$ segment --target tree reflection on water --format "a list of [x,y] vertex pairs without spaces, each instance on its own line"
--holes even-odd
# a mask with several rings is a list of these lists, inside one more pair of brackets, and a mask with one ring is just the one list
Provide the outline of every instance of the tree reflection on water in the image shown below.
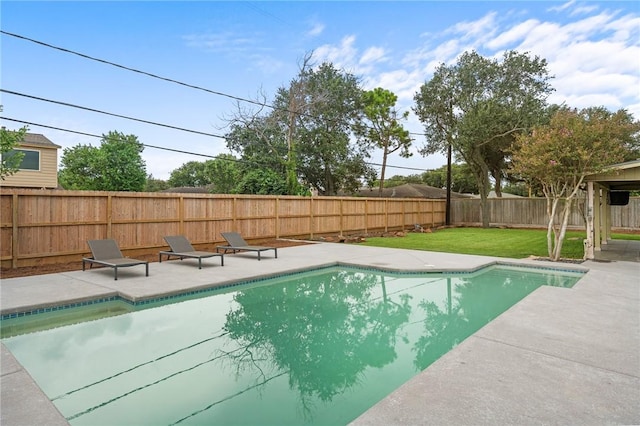
[[225,329],[242,349],[239,354],[232,354],[238,372],[250,368],[258,371],[261,381],[266,378],[266,369],[289,372],[289,388],[298,389],[306,412],[310,409],[307,404],[312,396],[326,402],[356,384],[361,373],[368,367],[381,367],[396,359],[395,343],[398,330],[408,321],[410,310],[409,302],[410,296],[406,294],[398,296],[396,301],[373,290],[378,286],[385,286],[384,277],[371,273],[366,274],[349,271],[337,271],[307,279],[292,280],[284,284],[254,288],[237,293],[233,299],[239,307],[227,313]]

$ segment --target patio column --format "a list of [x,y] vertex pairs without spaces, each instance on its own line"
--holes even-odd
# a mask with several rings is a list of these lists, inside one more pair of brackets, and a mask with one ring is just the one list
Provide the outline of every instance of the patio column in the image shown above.
[[607,196],[604,197],[603,214],[603,221],[602,244],[607,245],[611,237],[611,206],[609,202],[610,191],[606,188],[605,192]]
[[602,205],[601,201],[602,201],[601,193],[602,191],[599,185],[594,190],[594,245],[593,249],[596,251],[601,251],[601,234],[602,220],[601,215]]
[[593,251],[594,243],[594,196],[595,198],[594,189],[594,185],[590,180],[587,184],[586,211],[586,238],[584,241],[584,259],[594,259],[594,249]]

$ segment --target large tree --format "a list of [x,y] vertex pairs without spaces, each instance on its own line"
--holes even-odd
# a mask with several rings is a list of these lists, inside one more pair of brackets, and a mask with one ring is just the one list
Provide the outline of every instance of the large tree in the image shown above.
[[547,200],[548,228],[547,237],[549,258],[557,261],[560,257],[571,208],[582,187],[585,176],[605,170],[607,166],[623,161],[626,150],[625,144],[636,136],[640,126],[630,118],[629,114],[623,110],[612,113],[603,108],[590,108],[578,110],[564,108],[555,113],[549,125],[535,126],[532,132],[518,136],[518,149],[513,156],[512,171],[527,180],[539,184]]
[[74,147],[64,149],[61,161],[61,168],[59,172],[59,182],[65,189],[86,190],[117,191],[143,191],[147,179],[145,163],[141,156],[144,148],[135,135],[126,135],[118,132],[112,131],[102,137],[100,148],[89,145],[78,145]]
[[337,69],[330,63],[323,63],[318,68],[308,71],[305,81],[305,97],[307,104],[306,115],[297,115],[298,121],[296,126],[298,163],[298,172],[301,178],[322,195],[336,195],[340,189],[351,192],[362,186],[362,180],[370,182],[375,178],[375,170],[366,163],[370,148],[365,144],[352,141],[352,127],[361,112],[362,91],[358,80],[355,76]]
[[[451,166],[451,190],[460,193],[475,193],[477,188],[473,174],[468,166],[464,163],[460,164],[454,163]],[[425,172],[421,176],[422,182],[433,187],[445,189],[447,181],[447,164],[439,168]]]
[[464,53],[455,64],[450,66],[443,64],[438,67],[431,80],[423,84],[414,98],[416,105],[414,109],[425,129],[427,142],[421,150],[423,155],[439,152],[446,152],[450,146],[457,157],[469,165],[475,177],[481,200],[481,215],[484,228],[489,226],[487,197],[490,189],[490,176],[494,177],[498,191],[503,170],[516,135],[526,131],[538,122],[543,115],[547,96],[552,90],[549,83],[546,60],[512,51],[506,52],[501,61],[486,58],[473,51]]
[[242,174],[241,169],[243,166],[233,155],[227,154],[220,154],[216,158],[202,162],[192,161],[186,163],[171,172],[168,182],[172,187],[207,187],[211,193],[234,193]]
[[379,193],[381,194],[384,187],[385,173],[388,157],[391,153],[398,152],[401,157],[408,158],[413,154],[409,151],[412,141],[408,131],[403,128],[401,121],[408,119],[409,111],[400,114],[395,107],[398,98],[394,93],[388,90],[379,87],[363,93],[363,115],[360,121],[354,127],[356,135],[366,143],[370,144],[374,147],[382,150],[382,163],[379,182]]
[[0,130],[0,180],[4,180],[6,176],[10,176],[17,172],[25,153],[13,151],[24,138],[28,128],[24,127],[16,131],[8,130],[3,127]]

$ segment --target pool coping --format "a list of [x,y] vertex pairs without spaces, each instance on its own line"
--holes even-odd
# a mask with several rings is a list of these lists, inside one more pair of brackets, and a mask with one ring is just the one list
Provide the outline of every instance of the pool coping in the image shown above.
[[[190,286],[200,286],[214,278],[219,282],[276,275],[281,271],[306,270],[313,266],[354,265],[390,271],[447,272],[466,270],[471,271],[497,263],[518,266],[587,271],[585,275],[572,289],[553,288],[549,291],[535,291],[473,335],[354,421],[354,425],[418,424],[574,423],[579,420],[594,423],[640,423],[640,408],[628,398],[640,399],[640,316],[640,294],[635,278],[640,272],[640,265],[627,262],[604,264],[590,262],[580,265],[428,252],[322,243],[306,246],[283,248],[278,259],[257,260],[248,256],[230,255],[224,267],[207,265],[200,271],[188,262],[173,261],[150,265],[151,279],[132,272],[124,273],[115,283],[110,271],[77,272],[2,280],[0,305],[3,309],[40,303],[57,291],[59,298],[71,297],[63,292],[66,286],[85,289],[92,294],[123,292],[139,299],[158,292],[177,291],[173,280],[190,277]],[[2,412],[0,421],[3,425],[24,424],[25,412],[32,423],[68,424],[20,365],[2,344]],[[558,388],[548,388],[545,383],[559,380],[576,385],[576,393],[582,388],[598,396],[598,403],[582,392],[577,399],[553,398]],[[603,300],[609,302],[610,313],[597,323],[591,320],[591,314]],[[549,369],[549,364],[572,369],[570,377],[564,377],[561,369]],[[477,395],[480,390],[490,394],[495,407],[487,406],[486,395]],[[527,377],[526,368],[538,369],[536,377]],[[476,376],[461,367],[477,365]],[[564,330],[563,324],[574,324],[575,330]],[[526,390],[527,403],[523,404],[521,390]],[[619,329],[618,323],[626,324],[627,328]],[[546,316],[538,316],[537,310],[544,312]]]
[[505,266],[516,267],[546,271],[555,271],[571,273],[587,273],[588,269],[577,265],[557,267],[548,265],[541,265],[504,260],[494,260],[471,268],[415,269],[411,270],[338,261],[314,266],[269,274],[259,275],[246,279],[235,279],[219,282],[215,284],[205,284],[168,292],[160,292],[142,297],[133,297],[124,292],[111,291],[97,296],[88,296],[29,305],[23,305],[7,309],[0,308],[0,321],[52,312],[114,301],[121,301],[136,306],[165,301],[215,291],[222,289],[252,284],[261,281],[334,267],[341,267],[395,274],[471,274],[495,266]]

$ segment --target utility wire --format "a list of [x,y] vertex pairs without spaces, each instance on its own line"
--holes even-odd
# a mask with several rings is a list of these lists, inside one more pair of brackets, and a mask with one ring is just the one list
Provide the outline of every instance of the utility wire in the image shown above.
[[27,41],[60,51],[78,56],[83,58],[109,65],[129,71],[157,79],[176,84],[198,90],[239,101],[245,102],[261,106],[266,106],[275,109],[274,107],[266,104],[216,91],[202,87],[178,81],[170,78],[164,77],[148,72],[140,70],[88,55],[64,48],[56,46],[40,41],[13,33],[2,30],[0,30],[0,33]]
[[[99,135],[52,126],[28,121],[8,117],[0,116],[0,119],[40,127],[47,128],[64,132],[72,133],[95,138],[101,139],[104,135]],[[228,158],[221,158],[218,156],[187,151],[141,143],[144,147],[168,151],[185,154],[215,159],[220,159],[230,161],[235,161],[240,163],[253,164],[258,164],[247,160],[237,159],[233,160]],[[402,169],[423,172],[430,171],[427,169],[402,166],[396,166],[388,164],[387,163],[386,168]],[[382,167],[382,163],[365,162],[365,164],[376,167]]]
[[[182,82],[177,80],[126,66],[102,59],[47,43],[24,36],[2,30],[0,30],[0,34],[2,34],[24,40],[50,48],[108,65],[164,81],[180,85],[186,87],[225,97],[233,100],[247,103],[262,107],[266,107],[276,111],[280,111],[312,118],[318,118],[313,115],[290,110],[273,106],[273,105],[232,95],[191,84]],[[425,134],[409,132],[410,135],[425,136]]]
[[48,99],[26,94],[4,89],[0,89],[1,92],[13,95],[20,96],[41,101],[70,107],[88,111],[126,119],[143,123],[192,133],[224,139],[225,139],[225,136],[193,130],[175,126],[146,120],[118,114],[108,112],[87,107],[77,105],[65,102]]

